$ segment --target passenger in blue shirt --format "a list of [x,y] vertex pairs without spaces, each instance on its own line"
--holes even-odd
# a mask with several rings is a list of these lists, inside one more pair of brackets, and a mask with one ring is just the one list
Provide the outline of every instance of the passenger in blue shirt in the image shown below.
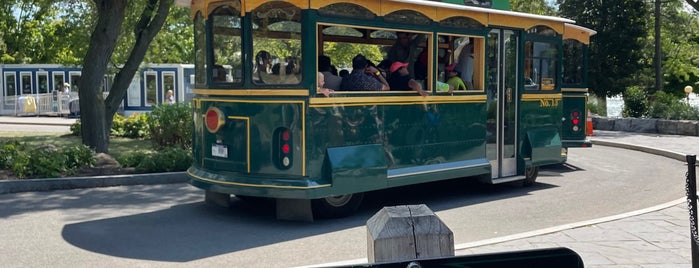
[[368,60],[361,54],[359,54],[353,58],[353,70],[348,76],[343,78],[340,89],[344,91],[386,91],[390,89],[388,83],[377,68],[368,65]]

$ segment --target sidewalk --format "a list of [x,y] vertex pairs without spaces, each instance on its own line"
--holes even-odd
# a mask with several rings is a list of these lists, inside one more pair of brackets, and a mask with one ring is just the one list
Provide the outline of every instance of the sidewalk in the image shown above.
[[66,117],[48,116],[0,116],[0,124],[25,124],[48,125],[62,125],[69,126],[75,123],[79,119],[75,118]]
[[[568,226],[563,226],[492,240],[492,243],[485,241],[472,245],[463,245],[456,249],[456,255],[460,255],[556,247],[567,247],[581,255],[586,267],[691,267],[691,248],[689,222],[689,215],[685,197],[679,195],[676,201],[643,210],[616,216]],[[684,160],[684,154],[699,154],[699,137],[604,131],[595,131],[595,136],[591,137],[593,144],[619,147],[639,150]]]

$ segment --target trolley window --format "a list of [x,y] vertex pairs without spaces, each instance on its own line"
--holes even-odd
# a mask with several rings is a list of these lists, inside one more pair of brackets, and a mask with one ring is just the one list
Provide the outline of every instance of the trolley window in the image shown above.
[[226,5],[215,9],[211,17],[212,37],[212,51],[211,55],[213,56],[211,72],[211,81],[214,83],[241,83],[243,66],[242,61],[242,52],[241,29],[242,27],[240,13],[240,2],[235,2],[231,5]]
[[524,89],[530,91],[535,91],[539,90],[546,91],[555,90],[557,86],[558,75],[557,68],[559,53],[557,44],[561,41],[556,41],[551,37],[556,37],[557,33],[551,28],[543,26],[537,26],[528,30],[527,34],[531,36],[533,40],[526,40],[524,50]]
[[204,86],[206,82],[206,32],[205,21],[201,13],[202,12],[198,12],[194,18],[195,52],[195,75],[194,80],[197,86]]
[[302,79],[301,70],[301,10],[292,4],[274,1],[262,5],[252,11],[252,46],[254,54],[252,80],[255,85],[298,85]]
[[438,72],[439,81],[448,84],[450,88],[457,92],[461,90],[484,90],[484,57],[485,39],[481,37],[441,34],[438,36],[439,44],[437,55],[438,65]]
[[[422,61],[419,57],[424,52],[428,54],[431,35],[420,32],[373,28],[356,26],[319,25],[318,39],[322,44],[319,54],[330,58],[332,66],[337,70],[337,75],[344,76],[341,74],[353,72],[352,59],[356,56],[361,54],[367,59],[368,65],[378,69],[387,81],[391,82],[391,76],[398,68],[394,67],[392,72],[392,65],[396,62],[407,63],[405,67],[409,75],[419,83],[423,89],[428,90],[431,82],[427,74],[429,63],[425,53]],[[401,91],[412,92],[412,88],[398,88],[392,87],[390,92],[397,92]],[[319,69],[320,72],[327,71]]]
[[585,46],[583,43],[573,39],[569,39],[563,41],[563,84],[570,85],[583,86],[584,82],[584,72],[586,71],[585,56],[584,52]]

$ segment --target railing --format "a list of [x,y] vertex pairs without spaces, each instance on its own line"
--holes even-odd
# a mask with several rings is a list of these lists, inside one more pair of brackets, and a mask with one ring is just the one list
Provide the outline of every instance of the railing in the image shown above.
[[697,199],[696,176],[696,155],[687,155],[686,157],[688,166],[688,170],[686,176],[686,187],[687,201],[690,218],[690,230],[691,250],[692,268],[699,268],[699,233],[697,227]]
[[[13,115],[17,116],[38,115],[64,116],[69,115],[79,115],[79,99],[77,91],[68,93],[57,92],[56,94],[52,93],[45,93],[41,94],[6,96],[0,105],[0,115]],[[108,92],[104,92],[104,98],[106,99]]]

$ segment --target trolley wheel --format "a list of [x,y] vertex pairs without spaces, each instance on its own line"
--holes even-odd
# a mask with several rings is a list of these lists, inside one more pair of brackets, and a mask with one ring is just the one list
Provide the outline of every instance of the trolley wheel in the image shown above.
[[364,193],[353,193],[355,194],[350,194],[334,196],[312,200],[312,207],[314,216],[320,218],[340,218],[348,216],[357,211],[363,199]]
[[523,186],[527,187],[530,186],[534,185],[538,176],[539,168],[538,166],[532,166],[525,169],[525,178],[523,181]]

